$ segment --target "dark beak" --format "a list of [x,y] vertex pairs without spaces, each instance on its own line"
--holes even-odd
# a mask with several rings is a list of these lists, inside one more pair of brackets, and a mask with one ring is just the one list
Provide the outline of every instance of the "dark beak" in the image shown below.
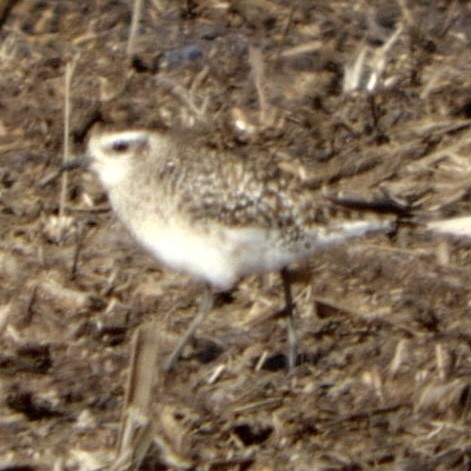
[[38,183],[39,187],[43,187],[47,185],[56,179],[64,172],[81,168],[85,168],[91,163],[93,159],[87,155],[83,155],[72,158],[64,163],[56,170],[54,172],[47,175],[42,179]]
[[86,155],[82,155],[74,158],[63,163],[60,168],[60,172],[68,171],[77,169],[81,168],[85,168],[92,162],[92,158],[90,156]]

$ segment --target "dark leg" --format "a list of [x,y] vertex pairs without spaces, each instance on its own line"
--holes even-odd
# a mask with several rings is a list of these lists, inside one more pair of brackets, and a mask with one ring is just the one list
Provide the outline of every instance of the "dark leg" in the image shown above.
[[171,370],[181,354],[185,346],[198,327],[204,320],[213,307],[214,301],[214,297],[210,287],[205,284],[197,314],[192,321],[187,330],[181,338],[176,346],[164,364],[164,371],[167,372]]
[[284,267],[280,273],[282,281],[285,301],[285,314],[287,322],[288,342],[288,370],[292,371],[296,365],[296,361],[298,346],[297,336],[294,324],[294,305],[291,290],[291,283],[288,270]]

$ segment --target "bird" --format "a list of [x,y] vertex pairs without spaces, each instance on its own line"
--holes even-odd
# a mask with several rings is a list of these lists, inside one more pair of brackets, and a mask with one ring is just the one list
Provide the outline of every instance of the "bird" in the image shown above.
[[374,204],[364,204],[359,200],[327,196],[310,188],[299,177],[255,157],[244,156],[234,151],[224,151],[210,148],[171,132],[151,129],[133,129],[119,130],[99,129],[92,131],[88,141],[87,163],[100,180],[115,213],[136,239],[158,262],[171,269],[188,274],[204,286],[198,313],[165,364],[166,372],[173,367],[188,340],[213,306],[214,292],[231,290],[243,277],[275,272],[281,275],[288,328],[288,365],[291,370],[296,364],[297,341],[293,321],[294,306],[289,272],[293,266],[306,260],[325,247],[367,234],[394,230],[397,218],[388,211],[383,214],[372,213]]

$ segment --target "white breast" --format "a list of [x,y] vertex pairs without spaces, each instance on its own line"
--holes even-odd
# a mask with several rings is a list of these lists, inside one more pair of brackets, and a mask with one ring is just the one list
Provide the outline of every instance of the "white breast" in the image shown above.
[[209,236],[198,229],[192,229],[175,223],[164,226],[150,222],[146,222],[139,227],[139,232],[134,231],[135,235],[156,258],[167,266],[176,270],[187,273],[195,277],[206,281],[220,289],[229,289],[235,284],[238,278],[235,268],[231,265],[231,258],[229,254],[222,234],[214,233]]
[[293,255],[280,251],[270,239],[268,231],[261,229],[229,229],[216,226],[209,231],[175,223],[163,226],[154,222],[145,222],[140,224],[139,231],[134,230],[134,234],[155,257],[164,264],[176,270],[188,273],[196,278],[204,280],[219,289],[225,290],[231,288],[241,277],[252,274],[260,274],[281,269],[291,261]]

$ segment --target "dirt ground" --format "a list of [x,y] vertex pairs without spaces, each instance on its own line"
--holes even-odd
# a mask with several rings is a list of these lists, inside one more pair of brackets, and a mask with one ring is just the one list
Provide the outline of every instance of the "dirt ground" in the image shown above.
[[[127,443],[132,456],[111,469],[136,469],[140,444],[146,453],[139,469],[348,471],[361,470],[471,470],[471,238],[429,229],[423,225],[402,228],[396,235],[363,238],[322,252],[309,262],[309,276],[295,287],[300,351],[296,370],[286,373],[286,327],[281,315],[282,291],[277,275],[242,280],[237,289],[222,297],[172,372],[164,376],[160,366],[197,311],[199,287],[185,276],[164,269],[138,247],[113,216],[97,178],[85,171],[69,172],[67,185],[55,175],[63,160],[65,113],[68,108],[70,154],[82,153],[92,126],[177,128],[194,137],[196,145],[237,152],[295,174],[316,193],[324,187],[374,197],[384,192],[396,201],[412,206],[418,218],[427,221],[468,216],[471,208],[471,4],[464,0],[413,1],[289,0],[156,0],[143,2],[141,14],[134,13],[131,0],[3,0],[0,9],[0,470],[97,470],[112,464],[117,448]],[[131,407],[135,383],[127,388],[133,332],[154,320],[158,361],[140,372],[153,389],[146,413]],[[123,438],[123,416],[143,422],[145,433]],[[139,27],[131,35],[133,17]]]

